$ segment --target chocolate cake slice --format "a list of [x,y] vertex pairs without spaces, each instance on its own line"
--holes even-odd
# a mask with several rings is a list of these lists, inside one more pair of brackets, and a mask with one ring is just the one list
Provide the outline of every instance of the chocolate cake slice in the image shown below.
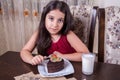
[[58,72],[59,71],[63,69],[64,69],[64,60],[62,58],[58,57],[54,54],[52,54],[49,61],[48,61],[47,65],[48,73]]

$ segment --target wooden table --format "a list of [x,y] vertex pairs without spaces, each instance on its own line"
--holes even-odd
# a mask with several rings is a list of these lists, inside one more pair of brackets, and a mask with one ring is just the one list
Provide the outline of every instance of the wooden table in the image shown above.
[[[14,77],[19,75],[27,73],[32,71],[33,73],[38,74],[37,67],[38,66],[33,66],[23,62],[20,57],[20,56],[19,52],[15,52],[9,51],[4,54],[5,55],[0,56],[0,80],[14,80]],[[74,77],[78,80],[120,80],[120,65],[110,64],[96,62],[95,65],[94,72],[93,74],[89,76],[82,74],[81,67],[82,69],[81,64],[81,62],[70,62],[73,64],[75,71],[75,73],[64,77],[68,78],[70,77]]]

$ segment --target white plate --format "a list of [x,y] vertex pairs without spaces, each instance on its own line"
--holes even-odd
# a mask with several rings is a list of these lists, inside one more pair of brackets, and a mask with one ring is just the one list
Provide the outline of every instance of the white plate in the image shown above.
[[72,65],[68,60],[64,59],[64,69],[63,69],[60,71],[52,73],[48,73],[47,70],[47,65],[46,67],[48,60],[44,61],[43,64],[38,65],[38,71],[42,77],[57,77],[67,75],[74,73],[74,69]]

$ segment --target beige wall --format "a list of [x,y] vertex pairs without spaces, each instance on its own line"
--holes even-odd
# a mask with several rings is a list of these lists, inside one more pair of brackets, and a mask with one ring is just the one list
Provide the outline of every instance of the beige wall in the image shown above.
[[120,0],[94,0],[93,5],[98,6],[101,8],[103,8],[109,6],[120,6]]
[[0,55],[1,55],[5,52],[7,51],[6,39],[4,29],[4,25],[3,27],[1,12],[0,14]]
[[[29,39],[34,31],[35,31],[38,26],[40,19],[40,12],[39,14],[37,7],[38,9],[37,2],[38,4],[37,0],[0,0],[1,5],[0,8],[1,9],[0,14],[1,12],[0,17],[0,55],[7,51],[20,51],[22,48],[26,43]],[[25,14],[26,13],[28,14]]]

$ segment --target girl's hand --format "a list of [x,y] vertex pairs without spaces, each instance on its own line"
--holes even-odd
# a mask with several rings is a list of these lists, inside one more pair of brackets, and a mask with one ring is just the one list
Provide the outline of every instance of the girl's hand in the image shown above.
[[30,63],[33,65],[37,65],[41,63],[44,59],[43,56],[39,55],[37,55],[33,57]]

